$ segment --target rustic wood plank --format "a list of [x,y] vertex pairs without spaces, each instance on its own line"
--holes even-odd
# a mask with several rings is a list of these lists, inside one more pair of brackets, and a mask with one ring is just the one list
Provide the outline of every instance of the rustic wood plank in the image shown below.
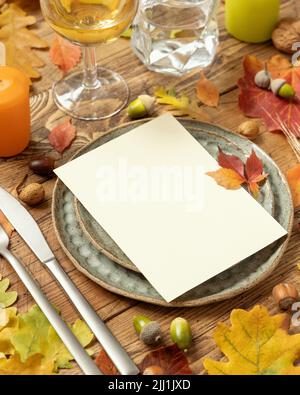
[[[148,350],[137,338],[132,327],[132,316],[140,312],[160,321],[165,335],[164,342],[169,343],[168,330],[171,319],[180,315],[190,320],[194,335],[194,345],[188,356],[196,373],[204,374],[202,362],[206,356],[217,358],[221,356],[212,339],[212,333],[218,321],[227,320],[232,308],[239,307],[248,309],[258,303],[266,306],[273,312],[277,311],[269,292],[273,285],[283,280],[295,283],[299,282],[299,272],[295,266],[300,258],[299,232],[297,224],[299,212],[296,217],[294,232],[287,250],[278,269],[263,283],[251,290],[229,301],[191,309],[168,309],[137,302],[111,294],[97,285],[77,271],[63,253],[54,234],[51,218],[51,196],[55,180],[37,176],[28,171],[27,162],[35,155],[49,152],[57,158],[59,164],[63,163],[79,148],[103,132],[128,120],[125,110],[117,116],[105,121],[89,123],[74,121],[78,132],[78,137],[70,149],[62,156],[53,152],[47,138],[48,132],[45,125],[50,115],[57,111],[51,97],[51,84],[62,76],[60,72],[50,61],[48,51],[38,51],[47,65],[41,70],[43,77],[34,83],[32,89],[32,141],[27,150],[16,158],[0,159],[0,185],[11,190],[25,174],[29,173],[27,182],[43,182],[46,190],[46,199],[43,205],[29,210],[37,221],[63,267],[96,310],[106,322],[137,363]],[[242,43],[228,36],[223,25],[224,11],[221,6],[219,16],[221,29],[219,53],[213,65],[208,72],[209,77],[219,86],[222,95],[219,109],[205,109],[214,123],[232,130],[236,129],[245,118],[237,106],[237,80],[242,74],[241,62],[244,55],[255,54],[264,60],[277,52],[269,43],[254,45]],[[98,60],[105,66],[110,67],[123,74],[130,87],[132,99],[143,92],[152,93],[155,85],[175,86],[178,91],[193,95],[200,70],[194,71],[182,78],[172,78],[150,72],[141,63],[132,52],[128,40],[121,39],[107,46],[100,47],[98,51]],[[16,233],[11,241],[12,250],[32,272],[51,301],[60,308],[64,317],[71,322],[79,316],[61,289],[24,244]],[[283,135],[264,132],[255,140],[264,150],[272,156],[284,172],[297,162]],[[33,302],[30,296],[6,262],[0,259],[0,272],[11,279],[12,288],[18,291],[20,296],[17,306],[22,311],[26,310]],[[39,10],[33,6],[33,12],[38,18],[37,29],[39,34],[51,44],[53,33],[43,20]],[[293,15],[295,8],[294,0],[284,0],[282,7],[282,16]],[[76,367],[71,371],[66,371],[65,374],[80,374],[80,368]],[[161,107],[156,113],[164,111]]]

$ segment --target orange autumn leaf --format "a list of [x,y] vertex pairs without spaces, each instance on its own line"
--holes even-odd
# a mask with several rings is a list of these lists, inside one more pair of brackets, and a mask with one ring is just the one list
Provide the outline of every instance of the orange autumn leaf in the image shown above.
[[0,212],[0,223],[9,237],[10,238],[14,230],[14,228],[7,219],[1,211]]
[[50,50],[50,57],[53,63],[59,67],[63,73],[66,73],[75,67],[79,62],[81,58],[82,53],[80,47],[71,43],[59,36],[57,36],[52,43]]
[[53,128],[48,137],[49,141],[53,147],[57,152],[62,153],[69,147],[76,136],[76,130],[74,126],[72,124],[70,118],[67,118],[64,122],[59,124]]
[[249,192],[257,199],[260,189],[260,185],[269,175],[264,173],[262,161],[257,156],[254,150],[252,150],[251,155],[247,159],[245,165],[241,159],[234,155],[225,154],[219,147],[218,162],[221,167],[216,171],[207,173],[207,175],[212,177],[219,185],[227,189],[234,190],[240,188],[243,184],[247,184]]
[[283,328],[286,320],[286,314],[269,315],[268,310],[262,306],[255,306],[252,310],[248,311],[240,309],[234,309],[231,313],[230,320],[231,326],[219,322],[214,334],[214,340],[227,359],[219,361],[208,358],[204,359],[204,366],[210,375],[300,375],[300,367],[295,365],[300,356],[300,334],[291,335]]
[[201,72],[199,81],[197,83],[196,88],[197,98],[203,103],[208,106],[213,107],[217,107],[219,103],[220,94],[218,89],[212,81],[208,80],[203,72]]
[[119,373],[115,366],[107,354],[104,349],[101,349],[95,361],[101,372],[105,375],[119,375]]
[[212,172],[208,172],[207,175],[211,177],[221,186],[227,189],[231,189],[232,190],[240,188],[241,186],[245,181],[246,180],[242,177],[235,171],[231,169],[223,168],[221,168],[216,171]]
[[287,179],[289,184],[293,199],[294,205],[296,207],[300,205],[300,164],[299,164],[294,167],[288,170],[287,173]]

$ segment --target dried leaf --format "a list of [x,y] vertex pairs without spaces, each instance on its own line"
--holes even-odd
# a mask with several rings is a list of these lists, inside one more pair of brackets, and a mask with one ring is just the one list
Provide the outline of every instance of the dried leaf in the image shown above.
[[193,119],[204,120],[209,120],[209,118],[199,107],[195,101],[191,101],[187,96],[183,95],[179,97],[177,96],[175,91],[171,88],[168,92],[162,87],[158,87],[154,93],[157,99],[157,103],[161,104],[166,105],[169,112],[176,116],[189,116]]
[[219,185],[227,189],[233,190],[238,189],[242,186],[241,185],[245,182],[245,179],[242,177],[235,171],[231,169],[225,168],[221,168],[216,171],[212,172],[208,172],[207,175],[213,178],[218,184]]
[[61,69],[63,73],[66,73],[74,68],[78,64],[80,60],[82,55],[81,48],[77,45],[75,45],[59,36],[57,36],[52,43],[50,50],[50,55],[51,61]]
[[104,349],[101,349],[95,361],[101,372],[105,375],[119,375],[119,373],[115,366],[107,354]]
[[10,306],[16,302],[18,296],[16,291],[13,291],[7,292],[8,287],[9,289],[10,282],[7,278],[0,281],[0,309],[3,308],[9,307]]
[[3,227],[9,238],[11,237],[14,230],[14,228],[7,219],[2,212],[1,210],[0,212],[0,223]]
[[[25,314],[18,314],[17,309],[13,307],[7,308],[0,308],[0,374],[9,374],[13,371],[17,374],[51,374],[62,368],[68,368],[72,367],[71,362],[73,358],[45,316],[37,305],[33,305]],[[70,328],[84,348],[90,344],[94,337],[85,322],[78,320]],[[5,279],[0,282],[0,306],[4,298],[4,305],[8,306],[16,300],[17,293],[13,292],[6,292],[9,285],[9,280]]]
[[219,148],[218,162],[221,168],[216,171],[207,173],[207,175],[213,178],[221,186],[227,189],[231,189],[232,190],[240,188],[243,184],[247,184],[249,191],[256,199],[259,193],[260,185],[269,175],[263,172],[263,163],[257,156],[254,150],[252,150],[251,155],[247,159],[245,164],[237,157],[233,155],[227,155]]
[[[55,331],[52,327],[50,327],[48,333],[47,341],[43,343],[42,348],[42,353],[44,357],[44,360],[54,361],[54,370],[56,373],[59,369],[66,368],[73,368],[71,362],[74,358],[67,349]],[[77,320],[71,328],[73,332],[83,347],[87,347],[92,341],[94,337],[85,322]]]
[[53,147],[57,152],[62,153],[69,147],[76,136],[76,130],[74,126],[72,124],[70,119],[69,117],[66,121],[54,127],[48,136],[48,138],[50,142]]
[[218,88],[217,88],[213,82],[207,79],[204,73],[205,72],[201,72],[199,81],[198,81],[196,86],[197,98],[203,103],[208,106],[213,107],[217,107],[219,103],[220,95]]
[[227,358],[226,362],[209,359],[205,359],[204,366],[210,375],[300,375],[300,366],[294,366],[295,361],[300,358],[300,334],[289,335],[286,330],[281,328],[286,317],[286,314],[279,314],[274,316],[270,316],[266,308],[261,306],[256,306],[249,312],[239,309],[233,310],[231,314],[231,325],[230,327],[223,323],[219,323],[214,334],[214,339],[218,346]]
[[[36,354],[41,354],[43,357],[43,361],[51,361],[55,371],[56,371],[60,368],[69,368],[73,366],[69,362],[73,360],[73,357],[66,348],[59,337],[51,326],[49,322],[38,306],[34,305],[28,312],[20,316],[19,317],[19,326],[17,331],[12,331],[10,335],[11,342],[20,356],[21,362],[25,362],[27,359]],[[77,320],[71,328],[74,333],[84,348],[89,345],[93,339],[93,335],[86,324],[80,320]]]
[[21,362],[20,357],[17,353],[6,359],[0,359],[0,375],[49,375],[53,374],[53,361],[47,361],[44,364],[42,355],[37,354],[33,356],[24,362]]
[[149,353],[146,356],[140,365],[140,371],[143,373],[147,367],[153,366],[157,366],[161,367],[165,375],[189,375],[193,373],[189,365],[188,361],[184,352],[177,347],[177,345],[170,345],[172,346],[163,347]]
[[244,77],[239,80],[238,84],[241,90],[239,98],[239,106],[246,116],[257,118],[262,118],[270,131],[282,130],[282,123],[293,133],[300,138],[300,128],[298,128],[300,121],[300,67],[293,67],[291,63],[280,55],[276,55],[269,60],[267,66],[273,78],[283,78],[292,85],[298,95],[292,100],[286,100],[275,95],[269,90],[261,89],[256,86],[254,80],[256,73],[264,68],[264,64],[254,56],[246,56],[243,63],[244,71]]
[[33,31],[26,28],[36,23],[36,18],[33,16],[27,16],[25,12],[15,4],[11,4],[5,4],[0,11],[0,40],[6,45],[6,61],[8,66],[16,67],[27,74],[31,78],[39,78],[40,76],[39,72],[35,70],[35,68],[44,66],[44,63],[32,49],[33,48],[42,49],[48,47],[48,43],[44,40],[38,37]]
[[296,207],[300,205],[300,164],[297,164],[296,166],[292,168],[287,171],[287,179],[289,184],[293,199],[294,207]]

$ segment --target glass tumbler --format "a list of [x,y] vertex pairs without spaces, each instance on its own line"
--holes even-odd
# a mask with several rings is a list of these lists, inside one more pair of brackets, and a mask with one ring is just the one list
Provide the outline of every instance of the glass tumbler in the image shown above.
[[132,38],[132,46],[135,53],[150,70],[167,74],[178,76],[182,75],[197,67],[206,67],[211,64],[215,56],[219,40],[218,27],[216,17],[216,11],[220,0],[140,0],[140,4],[139,11],[134,23],[134,30]]

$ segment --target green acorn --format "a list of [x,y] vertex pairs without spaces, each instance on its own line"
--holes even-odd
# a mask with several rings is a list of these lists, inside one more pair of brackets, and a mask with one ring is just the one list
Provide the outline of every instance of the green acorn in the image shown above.
[[282,79],[276,79],[271,81],[271,89],[274,94],[285,99],[292,99],[295,97],[296,93],[294,89],[286,80]]
[[170,335],[173,342],[182,350],[186,352],[190,347],[192,343],[192,335],[191,328],[189,323],[186,319],[179,317],[172,321],[170,328]]
[[134,316],[133,323],[136,331],[139,336],[141,341],[142,341],[147,345],[154,345],[159,343],[161,339],[161,330],[160,326],[156,321],[152,321],[147,317],[142,315]]
[[127,110],[128,114],[131,119],[138,119],[151,115],[154,106],[155,100],[154,98],[148,95],[140,95],[137,99],[133,100],[129,105]]

